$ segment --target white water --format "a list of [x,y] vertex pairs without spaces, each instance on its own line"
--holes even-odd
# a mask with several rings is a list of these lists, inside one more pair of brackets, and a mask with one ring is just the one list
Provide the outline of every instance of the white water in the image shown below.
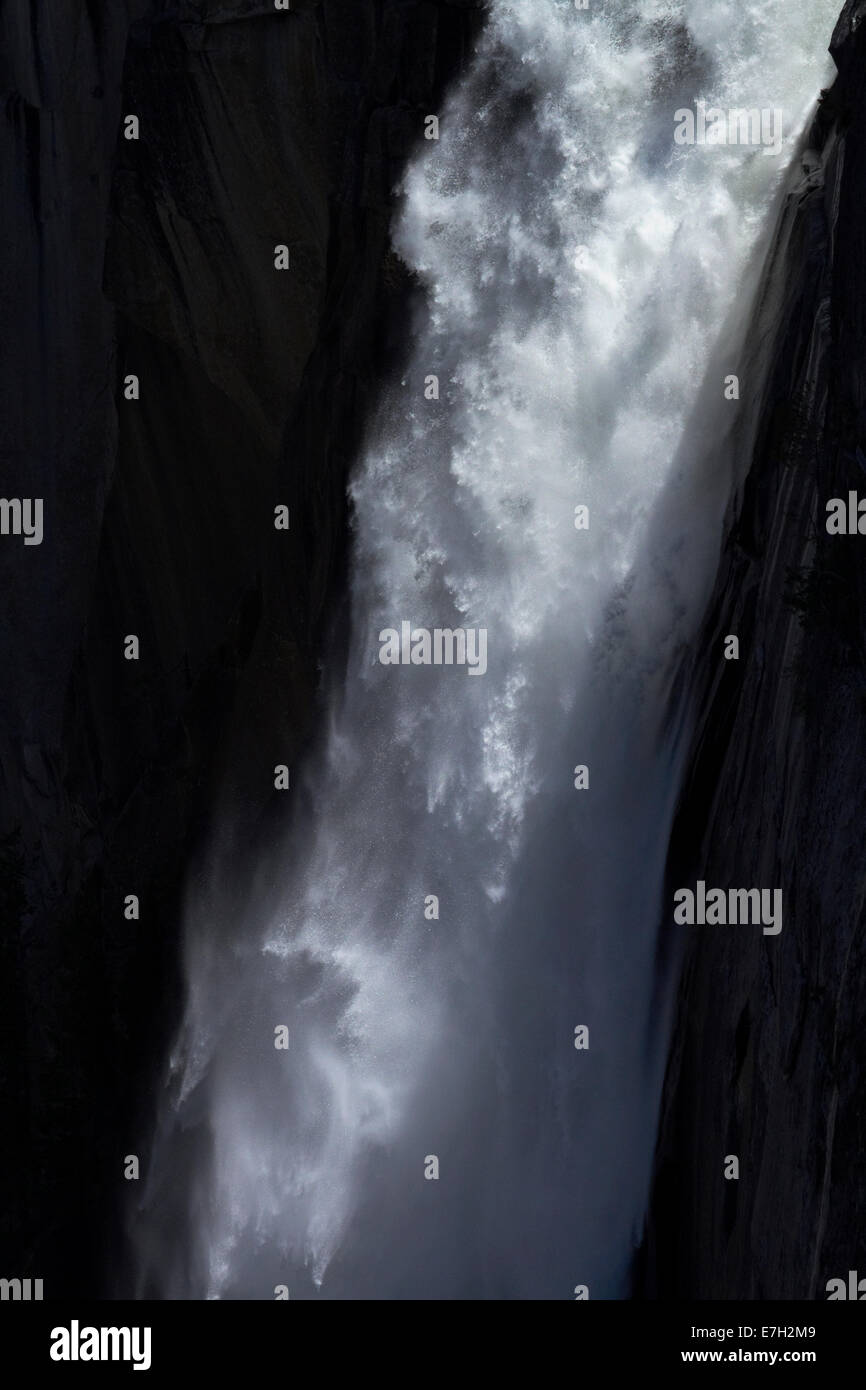
[[[149,1205],[175,1180],[196,1241],[184,1257],[145,1237],[142,1261],[167,1296],[272,1298],[274,1283],[288,1283],[292,1297],[569,1297],[579,1281],[596,1297],[621,1295],[644,1206],[668,1023],[665,990],[653,995],[660,884],[682,748],[660,734],[673,660],[695,631],[713,576],[729,472],[679,447],[709,361],[742,285],[794,138],[830,67],[824,55],[839,1],[621,0],[580,12],[564,0],[494,0],[480,55],[443,114],[441,136],[411,166],[395,245],[428,288],[430,314],[356,470],[351,647],[344,689],[334,692],[323,757],[293,780],[292,798],[303,806],[282,855],[263,854],[261,882],[226,931],[214,919],[234,915],[230,888],[219,881],[188,923],[188,1011],[172,1064],[175,1077],[154,1154]],[[699,97],[718,107],[783,107],[785,151],[675,147],[673,112]],[[462,669],[378,666],[378,631],[406,620],[423,627],[487,627],[490,669],[474,679]],[[178,1134],[204,1120],[213,1133],[213,1163],[192,1171],[178,1159]],[[440,403],[424,401],[423,378],[434,371],[443,385]],[[572,789],[574,764],[590,764],[590,791]],[[292,1035],[288,1053],[273,1049],[273,1030],[284,1022]],[[574,1025],[590,1025],[590,1051],[573,1049]],[[590,506],[590,532],[573,529],[575,504]],[[708,384],[716,404],[733,351]],[[425,921],[424,898],[439,894],[441,919]],[[427,1154],[439,1156],[440,1181],[424,1181]]]

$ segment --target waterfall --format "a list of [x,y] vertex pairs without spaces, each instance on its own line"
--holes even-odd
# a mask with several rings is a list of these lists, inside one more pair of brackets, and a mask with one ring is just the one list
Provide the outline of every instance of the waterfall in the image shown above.
[[[321,752],[292,774],[292,828],[283,846],[264,846],[256,884],[239,899],[227,871],[190,907],[186,945],[187,1011],[174,1051],[140,1224],[141,1265],[165,1297],[270,1298],[282,1283],[293,1297],[554,1298],[623,1296],[647,1192],[671,1000],[655,979],[662,873],[683,748],[682,728],[668,719],[674,663],[697,630],[713,577],[732,472],[721,445],[741,408],[722,394],[748,323],[750,276],[789,157],[830,64],[824,54],[839,0],[793,6],[778,0],[589,0],[493,0],[479,51],[408,172],[393,244],[427,291],[402,378],[389,387],[352,476],[351,641],[344,678],[332,677]],[[486,667],[381,662],[382,632],[402,626],[487,632]],[[775,112],[779,144],[677,143],[676,112]],[[182,1253],[148,1234],[172,1185],[194,1238]],[[183,1134],[203,1124],[213,1140],[209,1162],[184,1162]],[[589,787],[576,790],[576,767],[588,768]]]

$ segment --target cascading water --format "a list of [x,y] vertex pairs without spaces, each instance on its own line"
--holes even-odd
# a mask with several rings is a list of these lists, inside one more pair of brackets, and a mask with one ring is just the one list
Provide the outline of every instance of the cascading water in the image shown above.
[[[722,331],[758,242],[793,141],[827,71],[824,55],[837,0],[793,7],[778,0],[623,0],[579,10],[568,0],[493,0],[479,55],[442,116],[441,136],[412,165],[394,244],[428,289],[428,309],[403,380],[388,396],[355,474],[351,645],[344,687],[333,694],[323,754],[296,779],[291,795],[309,808],[282,854],[262,853],[262,882],[225,933],[213,926],[232,894],[218,885],[187,926],[188,1003],[144,1203],[141,1267],[165,1297],[272,1298],[277,1283],[297,1297],[569,1298],[580,1283],[595,1297],[622,1296],[646,1196],[668,1019],[654,980],[659,894],[679,764],[679,740],[661,731],[674,658],[695,631],[713,574],[731,471],[697,462],[683,435]],[[674,113],[700,98],[715,108],[781,108],[785,147],[676,145]],[[381,629],[486,628],[488,669],[379,663]],[[173,1177],[194,1238],[182,1253],[149,1236],[149,1220]],[[188,1170],[181,1161],[183,1128],[204,1119],[212,1135],[212,1161]],[[707,386],[717,413],[724,372],[738,370],[733,348]],[[589,789],[574,789],[576,765],[589,766]],[[575,529],[575,507],[589,507],[589,529]],[[440,399],[426,399],[425,378],[439,377]],[[289,1028],[289,1050],[274,1048],[277,1026]],[[589,1027],[589,1049],[575,1048],[577,1026]],[[739,318],[726,326],[729,347],[743,330]]]

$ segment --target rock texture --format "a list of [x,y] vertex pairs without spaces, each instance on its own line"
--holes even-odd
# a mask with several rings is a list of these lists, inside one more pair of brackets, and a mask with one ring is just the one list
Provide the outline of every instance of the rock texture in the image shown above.
[[[262,0],[11,0],[0,16],[2,239],[0,302],[6,348],[0,368],[2,495],[45,499],[45,541],[37,548],[0,540],[0,954],[0,1087],[4,1117],[0,1183],[5,1194],[0,1275],[43,1278],[46,1296],[118,1294],[123,1252],[124,1155],[143,1151],[150,1118],[143,1104],[180,1004],[178,952],[182,877],[219,803],[251,838],[273,799],[273,765],[293,762],[313,726],[318,656],[345,565],[347,471],[410,304],[411,281],[387,246],[395,182],[445,89],[468,57],[482,17],[477,0],[294,0],[288,14]],[[140,896],[141,920],[124,920],[124,896]],[[276,505],[290,506],[291,531],[274,531]],[[289,246],[290,271],[274,270],[274,245]],[[141,660],[123,660],[126,635],[139,636]],[[139,117],[140,139],[124,139],[124,117]],[[140,400],[124,399],[127,375],[139,376]]]
[[[866,3],[848,0],[831,43],[839,77],[820,105],[784,202],[750,339],[770,355],[754,452],[731,506],[727,539],[705,630],[691,661],[692,700],[699,718],[671,848],[663,938],[683,938],[685,957],[658,1144],[656,1180],[637,1291],[645,1297],[709,1299],[824,1299],[827,1279],[866,1269],[866,1189],[862,1176],[866,1115],[863,1038],[866,1025],[866,856],[863,849],[866,820],[866,573],[863,537],[827,535],[825,503],[854,489],[866,496],[866,77]],[[760,927],[672,927],[672,890],[703,878],[709,886],[783,888],[785,919],[781,936],[763,936]],[[721,654],[726,634],[740,637],[740,661],[725,662]],[[725,1156],[739,1156],[739,1181],[724,1180]],[[769,286],[782,292],[768,314]]]

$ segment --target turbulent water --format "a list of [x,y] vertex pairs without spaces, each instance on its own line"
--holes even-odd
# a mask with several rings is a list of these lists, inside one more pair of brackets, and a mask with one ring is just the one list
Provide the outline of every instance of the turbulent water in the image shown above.
[[[695,630],[713,575],[731,467],[705,443],[725,434],[739,406],[722,398],[749,306],[746,277],[803,120],[828,74],[825,53],[837,2],[592,0],[586,12],[563,0],[494,0],[478,55],[409,173],[394,245],[428,290],[403,382],[394,383],[354,474],[352,637],[345,679],[335,683],[322,755],[292,777],[295,812],[285,846],[263,849],[259,880],[240,905],[222,877],[190,916],[187,947],[188,1008],[177,1045],[141,1220],[141,1275],[165,1297],[273,1298],[276,1283],[296,1297],[571,1298],[580,1283],[596,1298],[623,1295],[646,1198],[670,995],[654,980],[662,872],[683,740],[664,718],[675,660]],[[700,98],[714,106],[782,109],[783,148],[676,145],[674,113]],[[488,670],[379,664],[379,631],[401,625],[487,629]],[[210,1157],[188,1158],[183,1136],[204,1125],[213,1139]],[[171,1243],[172,1209],[193,1235],[180,1251]],[[589,790],[574,789],[575,765],[589,766]],[[589,507],[589,530],[575,529],[576,506]],[[429,375],[440,378],[440,400],[424,398]],[[278,1025],[289,1027],[288,1050],[273,1046]],[[589,1049],[574,1047],[577,1026],[589,1027]],[[425,917],[425,898],[436,894],[439,919]]]

